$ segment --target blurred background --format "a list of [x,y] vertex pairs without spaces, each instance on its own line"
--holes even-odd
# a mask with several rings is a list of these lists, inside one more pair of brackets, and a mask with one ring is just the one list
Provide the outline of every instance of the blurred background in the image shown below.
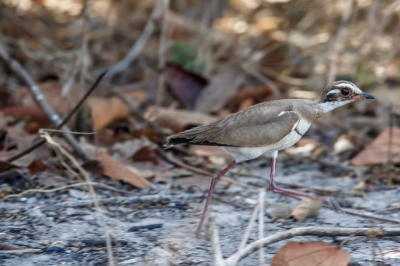
[[[378,101],[363,101],[341,108],[333,119],[321,119],[308,134],[318,131],[315,137],[331,147],[346,131],[347,144],[359,147],[342,159],[349,159],[384,128],[397,121],[396,117],[400,112],[400,96],[398,66],[400,33],[399,18],[400,1],[342,0],[329,3],[322,1],[267,0],[159,1],[139,1],[3,0],[0,7],[0,41],[1,49],[20,62],[37,84],[51,106],[63,117],[68,113],[102,72],[109,70],[97,91],[70,126],[79,131],[98,131],[98,143],[110,146],[122,140],[145,137],[158,144],[163,144],[166,135],[208,122],[264,101],[283,98],[298,98],[317,99],[327,84],[335,80],[350,80],[376,97]],[[36,133],[38,129],[49,125],[49,120],[31,98],[24,85],[5,63],[0,63],[1,112],[7,117],[3,127],[3,140],[7,139],[5,126],[23,123],[21,135]]]

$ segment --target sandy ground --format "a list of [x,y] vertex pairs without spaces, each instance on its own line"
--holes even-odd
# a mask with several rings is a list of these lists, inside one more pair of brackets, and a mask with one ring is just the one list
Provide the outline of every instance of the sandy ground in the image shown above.
[[[258,197],[258,188],[239,185],[226,186],[221,182],[215,192],[215,198],[209,211],[209,219],[201,237],[197,239],[194,235],[204,201],[199,199],[128,204],[106,205],[108,212],[104,212],[110,232],[118,242],[113,249],[114,256],[119,265],[213,265],[213,257],[211,245],[207,232],[211,225],[218,229],[223,256],[229,256],[237,250]],[[0,264],[13,266],[46,265],[107,265],[108,258],[104,240],[104,231],[94,211],[94,207],[66,208],[44,213],[43,208],[66,200],[71,201],[91,198],[86,191],[71,188],[62,192],[48,193],[40,193],[0,203],[0,242],[33,249],[41,249],[41,252],[21,254],[0,253]],[[400,202],[400,192],[396,186],[390,189],[377,188],[372,192],[366,192],[366,198],[352,196],[352,189],[357,183],[356,178],[340,177],[328,177],[319,170],[300,170],[304,167],[299,166],[284,173],[278,173],[277,180],[316,187],[341,190],[337,198],[344,197],[353,209],[400,220],[400,212],[377,213],[393,203]],[[373,253],[375,252],[376,265],[400,265],[400,251],[387,252],[400,248],[400,237],[377,238],[375,250],[370,239],[366,237],[320,237],[302,236],[276,243],[265,248],[266,263],[269,264],[274,253],[289,241],[320,241],[341,246],[349,252],[352,265],[373,265]],[[301,223],[297,223],[292,219],[282,219],[273,221],[265,215],[264,224],[264,236],[294,228],[309,226],[344,228],[355,227],[369,228],[374,227],[391,228],[399,225],[350,215],[339,214],[327,209],[322,209],[317,217],[307,219]],[[185,186],[174,186],[168,189],[166,184],[160,184],[144,191],[137,190],[122,196],[136,196],[142,194],[155,194],[163,191],[167,193],[190,193]],[[280,202],[296,204],[298,200],[267,192],[265,205],[270,207]],[[252,177],[234,177],[241,184],[266,184],[265,180]],[[259,265],[257,252],[242,260],[238,265]],[[161,228],[128,232],[135,225],[163,224]],[[96,189],[100,198],[110,198],[115,194],[105,189]],[[257,225],[250,234],[249,242],[258,240]],[[257,174],[269,174],[269,168],[263,167]],[[196,188],[194,193],[205,192],[204,188]],[[204,178],[206,186],[209,179]]]

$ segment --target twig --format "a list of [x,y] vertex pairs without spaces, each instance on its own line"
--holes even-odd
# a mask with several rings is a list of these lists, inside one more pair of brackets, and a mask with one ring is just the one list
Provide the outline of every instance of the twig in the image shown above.
[[87,183],[89,182],[79,182],[81,183],[67,185],[56,188],[50,189],[32,189],[26,190],[20,193],[16,194],[6,195],[8,196],[3,197],[3,200],[11,198],[15,198],[20,197],[26,194],[33,193],[49,193],[58,191],[74,187],[78,187],[87,185],[98,186],[117,192],[122,193],[131,193],[126,191],[120,190],[115,188],[101,183],[93,182]]
[[[343,212],[346,214],[354,215],[357,216],[370,219],[382,221],[386,222],[390,222],[398,224],[400,224],[400,220],[384,217],[371,214],[361,213],[357,211],[349,209],[345,209]],[[330,208],[331,207],[325,206],[322,207],[326,208]]]
[[114,65],[110,69],[106,76],[107,79],[110,79],[127,68],[132,62],[136,60],[137,57],[140,53],[148,41],[154,31],[155,27],[154,24],[154,20],[158,19],[161,15],[162,7],[162,0],[157,2],[145,26],[145,27],[140,36],[125,57]]
[[242,250],[245,246],[247,242],[250,232],[254,224],[258,211],[260,205],[259,201],[258,201],[254,208],[252,215],[249,221],[249,223],[244,234],[241,242],[238,249],[238,252]]
[[[55,113],[53,109],[48,103],[36,84],[28,73],[16,60],[12,59],[8,53],[0,47],[0,57],[8,64],[9,68],[17,74],[27,85],[32,96],[35,101],[42,109],[51,122],[56,126],[60,125],[62,122],[60,117]],[[78,142],[73,135],[67,132],[64,132],[63,135],[67,141],[77,153],[84,161],[88,161],[92,158],[84,151]],[[67,126],[63,126],[61,129],[65,131],[69,131],[69,128]]]
[[[259,222],[258,220],[259,226],[259,239],[262,239],[264,236],[264,203],[265,193],[265,189],[260,189],[259,196]],[[265,260],[263,250],[263,245],[260,245],[259,248],[259,256],[260,266],[264,266],[265,264]]]
[[156,104],[155,111],[156,121],[158,124],[159,109],[162,99],[164,89],[165,81],[165,76],[164,72],[166,60],[165,58],[167,38],[167,21],[166,19],[169,8],[169,5],[170,1],[168,0],[159,0],[159,2],[161,2],[163,18],[162,23],[162,27],[161,32],[159,49],[158,54],[159,59],[158,66],[158,74],[159,74],[157,91],[156,98]]
[[87,11],[88,5],[88,0],[83,0],[83,4],[82,11],[81,11],[83,23],[82,28],[82,42],[80,54],[81,59],[80,62],[80,77],[79,84],[80,88],[79,92],[79,96],[81,96],[84,89],[84,83],[87,71],[87,61],[88,39],[88,30],[89,26],[88,24],[89,16]]
[[347,30],[346,25],[347,27],[354,3],[354,0],[348,0],[346,8],[342,15],[340,27],[339,28],[335,39],[333,45],[333,51],[330,57],[330,63],[328,77],[328,84],[333,82],[335,78],[337,71],[337,66],[338,56],[342,48],[342,43],[343,37],[344,37]]
[[214,256],[214,265],[219,266],[225,266],[225,264],[223,258],[222,253],[219,242],[219,237],[217,228],[213,227],[210,231],[211,231],[211,238],[212,248]]
[[[174,201],[178,200],[182,200],[195,199],[204,197],[204,194],[193,194],[171,195],[162,195],[157,194],[155,195],[142,196],[128,197],[116,197],[112,198],[100,199],[99,200],[103,205],[110,204],[127,204],[143,202],[152,202],[166,200]],[[93,200],[79,200],[77,201],[60,203],[47,207],[42,210],[43,212],[54,211],[60,209],[72,207],[72,208],[77,207],[88,207],[94,205]]]
[[30,253],[34,253],[43,252],[43,250],[41,249],[20,249],[18,250],[0,250],[0,254],[2,253],[13,254],[17,254]]
[[258,250],[260,245],[267,246],[274,243],[287,239],[293,238],[297,236],[332,236],[332,237],[353,235],[358,236],[366,236],[371,237],[372,234],[377,237],[396,236],[400,236],[400,228],[334,228],[312,227],[306,227],[302,228],[296,228],[288,230],[283,232],[279,232],[272,235],[256,241],[248,245],[242,250],[235,253],[225,260],[225,266],[232,266],[236,265],[239,261],[243,259],[257,250]]
[[[100,82],[104,76],[107,72],[107,71],[100,75],[92,86],[87,92],[85,95],[70,113],[64,119],[56,128],[57,130],[63,127],[69,120],[81,107],[86,100],[97,87]],[[20,158],[34,150],[39,147],[45,143],[47,141],[43,139],[38,141],[31,146],[15,155],[14,155],[6,160],[6,162],[12,162]],[[54,132],[49,135],[54,136]]]

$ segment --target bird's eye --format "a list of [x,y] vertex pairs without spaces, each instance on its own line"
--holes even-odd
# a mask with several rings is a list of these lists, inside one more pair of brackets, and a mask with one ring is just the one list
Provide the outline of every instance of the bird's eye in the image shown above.
[[346,87],[345,87],[341,89],[340,92],[342,96],[348,96],[350,93],[350,89]]

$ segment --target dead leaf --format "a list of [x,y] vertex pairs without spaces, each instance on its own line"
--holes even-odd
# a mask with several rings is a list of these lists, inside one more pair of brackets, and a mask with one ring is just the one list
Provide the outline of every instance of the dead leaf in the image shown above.
[[82,163],[82,168],[86,170],[88,172],[92,174],[93,178],[95,178],[95,179],[101,176],[103,171],[103,170],[99,161],[97,160],[92,160],[88,161],[83,164]]
[[347,252],[340,247],[320,242],[289,242],[275,254],[271,262],[271,266],[298,266],[302,265],[313,266],[347,266],[350,260]]
[[202,113],[211,113],[219,111],[225,105],[229,98],[235,94],[238,91],[239,87],[244,80],[244,76],[243,71],[239,65],[240,64],[232,64],[220,72],[212,76],[207,86],[201,93],[196,102],[195,111]]
[[[377,137],[377,138],[362,151],[358,154],[351,160],[351,164],[355,166],[363,166],[377,164],[383,164],[388,162],[389,138],[390,128],[385,128]],[[400,163],[400,128],[396,127],[392,127],[392,144],[391,149],[392,157],[391,159],[393,163]]]
[[48,168],[49,167],[45,165],[41,159],[35,159],[29,164],[27,168],[29,169],[30,174],[34,175],[35,174],[42,172],[45,172]]
[[170,63],[168,63],[165,69],[165,81],[167,85],[175,97],[189,110],[193,110],[196,101],[202,90],[207,83],[207,81],[203,78],[187,71],[177,65]]
[[20,168],[19,166],[5,161],[0,161],[0,173],[6,171],[10,169],[19,168]]
[[128,158],[133,156],[136,152],[144,147],[150,146],[153,145],[151,142],[146,139],[135,139],[126,141],[122,142],[119,142],[113,145],[111,149],[112,152],[114,152],[118,153],[121,157]]
[[302,199],[296,208],[294,208],[291,215],[296,221],[301,222],[306,218],[313,217],[315,217],[318,213],[322,206],[322,205],[321,201],[311,200],[313,199],[304,198],[306,199]]
[[98,161],[99,161],[103,169],[103,175],[110,177],[117,180],[122,180],[138,188],[146,188],[150,183],[150,182],[134,173],[126,166],[110,156],[104,152],[100,152],[97,157]]
[[[159,107],[158,114],[158,118],[159,122],[162,127],[169,128],[175,132],[180,132],[184,130],[192,127],[210,123],[217,121],[219,118],[196,112],[193,112],[181,110],[174,110],[166,108]],[[156,120],[157,116],[156,109],[155,107],[151,107],[147,109],[144,117],[148,120],[152,121]]]
[[228,109],[232,112],[236,112],[240,110],[242,110],[251,106],[252,105],[260,103],[267,99],[267,98],[273,94],[273,92],[270,88],[266,86],[261,86],[263,87],[246,87],[242,89],[236,94],[229,99],[227,105]]
[[128,107],[124,104],[120,98],[116,96],[112,96],[112,97],[105,99],[97,97],[92,97],[87,100],[88,104],[91,110],[92,117],[93,121],[93,129],[98,130],[120,119],[127,117],[129,111]]

